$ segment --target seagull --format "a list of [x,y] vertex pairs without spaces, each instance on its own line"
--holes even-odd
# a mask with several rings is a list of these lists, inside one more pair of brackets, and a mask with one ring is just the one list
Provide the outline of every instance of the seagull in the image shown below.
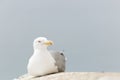
[[58,51],[52,51],[52,50],[50,51],[46,48],[49,48],[47,47],[53,45],[53,41],[46,39],[48,38],[43,37],[39,37],[35,39],[33,43],[33,47],[34,51],[33,55],[30,57],[27,67],[27,70],[29,75],[37,77],[38,76],[42,76],[54,73],[64,72],[65,70],[65,65],[66,59],[63,53],[64,52]]

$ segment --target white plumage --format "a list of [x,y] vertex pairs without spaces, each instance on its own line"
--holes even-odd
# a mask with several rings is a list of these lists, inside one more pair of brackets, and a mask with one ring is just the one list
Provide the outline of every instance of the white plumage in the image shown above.
[[33,43],[34,51],[34,52],[30,59],[29,60],[27,68],[28,72],[29,75],[36,76],[41,76],[52,73],[61,72],[65,71],[65,58],[63,54],[59,52],[52,51],[48,51],[47,47],[53,44],[53,42],[49,40],[46,40],[48,39],[44,37],[40,37],[36,39],[35,39]]

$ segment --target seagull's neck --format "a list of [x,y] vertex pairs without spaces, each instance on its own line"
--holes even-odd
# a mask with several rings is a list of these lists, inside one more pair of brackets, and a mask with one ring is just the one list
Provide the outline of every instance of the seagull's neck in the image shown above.
[[46,51],[47,49],[47,47],[45,46],[35,46],[37,45],[33,46],[35,52],[35,50],[41,51],[42,50]]
[[38,48],[34,48],[34,53],[37,54],[35,53],[42,54],[45,52],[48,52],[48,49],[45,47],[40,47]]

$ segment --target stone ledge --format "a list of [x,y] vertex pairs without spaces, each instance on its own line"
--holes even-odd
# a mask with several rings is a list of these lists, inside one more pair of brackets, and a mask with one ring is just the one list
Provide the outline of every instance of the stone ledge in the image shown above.
[[25,75],[19,78],[18,80],[120,80],[120,73],[105,72],[104,73],[100,72],[64,72],[62,73],[58,73],[44,76],[40,77],[34,77]]

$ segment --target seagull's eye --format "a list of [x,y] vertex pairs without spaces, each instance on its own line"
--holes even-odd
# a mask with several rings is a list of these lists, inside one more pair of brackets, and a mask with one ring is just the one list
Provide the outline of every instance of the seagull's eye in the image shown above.
[[41,43],[41,41],[38,41],[38,43]]

